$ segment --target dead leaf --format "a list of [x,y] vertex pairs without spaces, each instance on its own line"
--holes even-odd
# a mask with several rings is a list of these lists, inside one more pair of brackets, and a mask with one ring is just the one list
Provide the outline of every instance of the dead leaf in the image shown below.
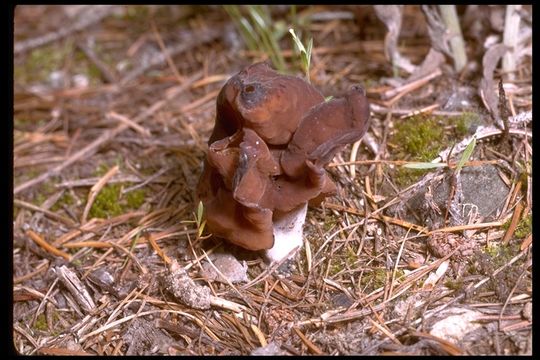
[[494,71],[499,61],[509,48],[502,44],[498,44],[489,48],[484,55],[482,62],[483,72],[483,77],[481,81],[479,90],[481,98],[484,100],[484,104],[491,113],[494,120],[498,123],[500,119],[498,108],[498,98],[495,91],[493,76]]
[[422,10],[424,13],[427,21],[428,27],[428,33],[431,40],[432,48],[447,55],[447,56],[452,57],[452,54],[450,50],[449,43],[450,36],[447,30],[446,26],[441,18],[436,5],[422,5]]
[[412,64],[409,60],[403,57],[399,54],[397,45],[402,23],[403,9],[403,5],[375,5],[374,9],[378,18],[384,23],[388,30],[388,33],[386,34],[384,43],[385,45],[385,55],[388,60],[392,61],[393,64],[411,74],[415,70],[416,66]]
[[438,51],[433,48],[431,48],[420,66],[416,68],[416,69],[406,81],[409,82],[416,80],[434,72],[440,65],[444,63],[445,59],[444,55],[439,51]]

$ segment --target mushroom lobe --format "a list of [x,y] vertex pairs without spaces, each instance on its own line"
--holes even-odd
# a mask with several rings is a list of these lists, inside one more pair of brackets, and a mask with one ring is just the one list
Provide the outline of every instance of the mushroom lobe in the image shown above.
[[282,154],[280,161],[282,168],[287,175],[294,178],[299,176],[306,171],[306,160],[310,160],[321,167],[327,165],[338,151],[345,145],[359,140],[365,133],[369,125],[369,105],[363,88],[354,85],[345,95],[317,105],[311,109],[301,121],[298,128],[288,146]]

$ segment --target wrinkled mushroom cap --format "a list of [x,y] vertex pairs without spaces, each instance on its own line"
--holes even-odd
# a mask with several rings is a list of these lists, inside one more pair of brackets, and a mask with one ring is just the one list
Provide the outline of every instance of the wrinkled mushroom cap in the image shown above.
[[[306,110],[319,103],[323,102],[324,98],[320,92],[302,79],[293,76],[281,75],[275,71],[266,63],[256,63],[243,70],[229,80],[224,86],[218,96],[218,106],[219,132],[224,134],[231,135],[242,126],[252,129],[266,142],[270,145],[282,145],[287,144],[295,131]],[[210,139],[215,140],[216,136]]]
[[218,94],[215,127],[209,141],[208,153],[198,187],[198,194],[205,207],[208,228],[213,234],[250,250],[270,249],[274,245],[273,222],[307,203],[316,204],[335,191],[335,186],[324,167],[344,145],[357,141],[363,136],[369,125],[369,107],[364,90],[360,87],[353,87],[344,96],[325,102],[323,96],[311,85],[300,78],[278,74],[265,63],[258,63],[250,66],[231,78]]

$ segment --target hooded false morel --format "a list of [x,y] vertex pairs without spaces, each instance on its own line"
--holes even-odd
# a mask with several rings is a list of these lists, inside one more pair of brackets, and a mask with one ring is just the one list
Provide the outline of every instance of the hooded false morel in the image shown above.
[[369,106],[364,89],[355,85],[342,96],[326,101],[319,91],[301,78],[279,74],[265,63],[256,63],[246,68],[228,80],[218,95],[215,126],[208,143],[209,147],[203,170],[198,186],[198,196],[204,205],[208,229],[215,235],[250,250],[270,249],[274,244],[274,223],[308,203],[316,205],[335,192],[335,185],[324,168],[344,145],[360,140],[369,127]]

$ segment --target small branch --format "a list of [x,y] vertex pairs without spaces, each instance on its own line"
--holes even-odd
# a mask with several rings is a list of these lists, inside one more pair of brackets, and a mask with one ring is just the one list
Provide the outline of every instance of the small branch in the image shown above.
[[75,273],[64,265],[56,268],[54,270],[56,274],[69,291],[75,298],[85,311],[90,312],[94,310],[96,306],[92,298],[88,292],[85,285],[82,283]]

